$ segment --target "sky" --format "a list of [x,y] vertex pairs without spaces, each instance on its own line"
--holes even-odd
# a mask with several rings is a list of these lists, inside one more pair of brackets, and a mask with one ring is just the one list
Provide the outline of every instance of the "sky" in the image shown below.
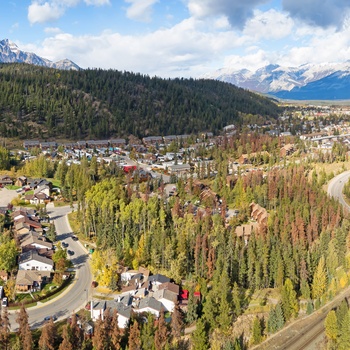
[[73,61],[82,68],[97,68],[136,72],[165,78],[184,77],[199,78],[222,67],[233,71],[245,68],[252,71],[269,64],[278,64],[282,66],[293,67],[309,63],[343,62],[350,59],[350,0],[344,0],[1,0],[0,23],[1,39],[8,39],[16,43],[21,50],[34,53],[49,60],[56,61],[67,58]]

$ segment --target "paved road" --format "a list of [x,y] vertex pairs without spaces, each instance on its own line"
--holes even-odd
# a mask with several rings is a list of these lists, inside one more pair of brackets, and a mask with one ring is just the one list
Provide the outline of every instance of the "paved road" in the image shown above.
[[346,171],[335,177],[330,181],[328,187],[327,192],[329,196],[334,197],[334,198],[339,200],[339,201],[346,209],[350,210],[350,206],[348,205],[344,199],[343,193],[343,188],[345,183],[349,180],[350,176],[350,171]]
[[[68,249],[74,251],[74,255],[70,257],[76,269],[76,278],[70,287],[56,298],[46,303],[40,303],[37,307],[27,308],[31,328],[38,328],[44,325],[44,317],[54,315],[59,319],[64,319],[80,309],[85,305],[88,300],[91,293],[90,289],[92,280],[88,255],[79,241],[73,241],[71,237],[72,233],[68,222],[66,214],[73,210],[69,207],[62,207],[58,208],[50,207],[48,211],[51,218],[54,221],[57,233],[57,239],[65,242],[69,244]],[[18,326],[15,321],[16,312],[12,311],[10,314],[10,320],[13,332]]]

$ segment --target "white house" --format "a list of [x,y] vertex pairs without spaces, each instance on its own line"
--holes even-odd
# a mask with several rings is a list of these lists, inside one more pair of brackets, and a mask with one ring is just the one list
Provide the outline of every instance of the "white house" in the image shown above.
[[40,255],[35,251],[30,250],[19,255],[19,270],[28,270],[49,271],[53,271],[53,266],[54,264],[52,260],[46,257]]
[[177,298],[177,295],[166,289],[160,289],[153,293],[153,298],[155,299],[163,305],[166,311],[173,312]]
[[147,312],[151,313],[156,317],[158,318],[160,316],[160,312],[165,309],[164,308],[163,304],[159,301],[157,300],[153,297],[148,297],[141,299],[134,309],[134,312],[140,313]]
[[91,301],[91,317],[94,322],[100,318],[104,319],[105,310],[109,309],[112,314],[116,308],[118,317],[118,324],[119,328],[123,329],[127,327],[131,316],[131,312],[132,308],[131,303],[132,298],[128,295],[124,295],[116,300],[102,301],[96,301],[98,302]]

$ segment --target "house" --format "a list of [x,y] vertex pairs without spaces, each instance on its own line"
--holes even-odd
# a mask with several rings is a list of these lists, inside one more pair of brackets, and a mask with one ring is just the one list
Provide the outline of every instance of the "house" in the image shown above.
[[257,232],[259,225],[257,222],[252,222],[250,223],[241,225],[236,227],[235,232],[235,233],[237,237],[241,237],[244,241],[246,245],[250,237],[253,232]]
[[190,172],[191,168],[189,164],[173,164],[175,165],[170,165],[168,168],[170,175],[182,175],[186,174]]
[[290,155],[294,153],[295,150],[294,145],[294,144],[287,144],[281,148],[280,151],[280,157],[285,157]]
[[6,186],[7,185],[12,185],[13,183],[13,181],[10,176],[6,175],[0,175],[0,185]]
[[43,193],[39,192],[41,193],[25,195],[25,200],[30,202],[31,204],[35,204],[35,205],[39,204],[43,204],[50,199],[49,198],[45,193]]
[[20,254],[19,259],[19,270],[27,270],[48,271],[53,271],[53,268],[54,264],[52,260],[46,257],[40,255],[35,251],[31,250]]
[[16,186],[22,187],[26,185],[27,183],[27,177],[23,176],[19,176],[21,177],[18,177],[15,183]]
[[114,148],[119,147],[123,148],[126,144],[126,140],[121,138],[117,138],[119,139],[113,139],[109,140],[109,146]]
[[28,234],[31,230],[30,226],[27,224],[23,222],[22,222],[15,224],[15,228],[17,235],[23,235]]
[[151,313],[156,317],[158,318],[160,316],[160,312],[164,310],[164,307],[162,303],[154,298],[155,297],[147,297],[142,299],[136,303],[136,307],[134,308],[134,312],[139,313],[147,312]]
[[167,290],[172,293],[178,296],[180,292],[180,288],[179,285],[176,284],[171,282],[165,282],[158,286],[158,290]]
[[53,150],[57,148],[57,144],[56,141],[50,141],[46,142],[41,142],[40,145],[41,150],[46,150],[51,149]]
[[121,273],[121,281],[124,282],[130,281],[132,278],[134,276],[140,273],[138,272],[140,271],[134,270],[127,270]]
[[49,282],[51,278],[51,273],[47,271],[35,271],[19,270],[17,274],[15,287],[17,291],[23,292],[37,290],[41,290],[43,285],[43,283]]
[[26,140],[23,142],[23,146],[26,150],[29,149],[33,148],[38,147],[40,146],[40,142],[37,140]]
[[157,275],[153,275],[149,276],[148,280],[151,284],[151,288],[153,291],[158,290],[158,287],[162,284],[168,282],[170,282],[170,278],[169,278],[165,276],[160,274],[155,274]]
[[154,292],[152,296],[163,305],[165,310],[171,312],[173,312],[174,308],[175,308],[175,304],[178,298],[178,294],[173,294],[170,290],[166,289],[158,289],[158,290]]
[[40,237],[37,233],[31,232],[30,232],[23,237],[20,243],[20,245],[22,248],[30,245],[31,246],[35,248],[40,249],[42,248],[51,250],[53,245],[52,244],[52,243],[47,241],[45,237],[41,236]]
[[160,136],[150,136],[148,137],[144,137],[142,140],[145,145],[146,146],[160,144],[162,144],[163,138]]
[[98,301],[91,301],[91,305],[90,309],[92,321],[97,321],[100,317],[103,321],[106,310],[109,309],[112,314],[114,310],[117,310],[118,318],[118,324],[119,328],[123,329],[127,327],[131,316],[132,306],[131,304],[132,300],[131,296],[124,295],[126,296],[120,297],[116,300]]
[[41,193],[43,193],[47,196],[45,197],[49,197],[51,193],[51,187],[47,184],[43,184],[39,186],[34,190],[34,193],[35,195]]

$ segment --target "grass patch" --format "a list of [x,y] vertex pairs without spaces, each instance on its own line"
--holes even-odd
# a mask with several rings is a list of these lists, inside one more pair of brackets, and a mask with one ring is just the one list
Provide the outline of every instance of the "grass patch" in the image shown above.
[[69,202],[61,201],[54,201],[53,204],[54,202],[54,207],[61,207],[69,205]]
[[70,213],[69,212],[68,217],[69,223],[71,227],[73,232],[76,234],[77,234],[81,233],[78,219],[77,215],[78,215],[77,211],[75,211]]
[[54,188],[55,187],[60,188],[61,186],[61,181],[53,178],[47,178],[47,180],[51,182]]
[[16,190],[22,188],[20,186],[10,185],[6,185],[5,188],[9,190]]

